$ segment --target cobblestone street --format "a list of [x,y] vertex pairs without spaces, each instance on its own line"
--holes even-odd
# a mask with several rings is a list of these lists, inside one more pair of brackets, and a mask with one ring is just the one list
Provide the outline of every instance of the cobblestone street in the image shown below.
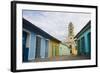
[[82,56],[60,56],[56,57],[48,58],[40,59],[36,59],[29,62],[40,62],[53,61],[63,61],[67,60],[65,61],[72,60],[83,60],[90,59],[90,57]]

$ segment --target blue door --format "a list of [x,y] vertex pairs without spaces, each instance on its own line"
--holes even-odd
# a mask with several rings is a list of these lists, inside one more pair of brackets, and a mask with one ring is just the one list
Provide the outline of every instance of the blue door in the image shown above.
[[36,39],[36,47],[35,58],[41,58],[40,54],[41,44],[41,38],[37,36]]
[[90,56],[91,56],[91,32],[89,32],[87,36],[88,38],[88,51],[87,55]]
[[22,37],[23,43],[23,62],[27,62],[28,60],[28,56],[29,48],[26,47],[26,44],[27,34],[24,30],[23,33],[23,39]]
[[81,47],[82,51],[81,52],[82,54],[80,55],[86,55],[85,52],[85,38],[83,36],[81,39]]

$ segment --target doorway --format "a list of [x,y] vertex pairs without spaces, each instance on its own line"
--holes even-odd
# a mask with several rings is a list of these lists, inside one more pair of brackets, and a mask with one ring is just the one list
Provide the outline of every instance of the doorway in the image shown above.
[[35,58],[40,58],[41,56],[40,55],[41,43],[41,37],[37,36],[36,37],[36,47]]
[[22,44],[23,48],[23,51],[22,49],[23,53],[22,52],[23,56],[23,62],[27,62],[28,61],[28,57],[29,49],[30,48],[26,47],[27,41],[27,37],[28,33],[24,31],[23,30],[23,35],[22,40],[23,46]]

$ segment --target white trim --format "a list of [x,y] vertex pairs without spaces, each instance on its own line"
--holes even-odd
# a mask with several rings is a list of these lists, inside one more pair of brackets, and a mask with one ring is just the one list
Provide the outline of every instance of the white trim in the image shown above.
[[[17,67],[16,65],[17,70],[24,69],[32,69],[45,68],[58,67],[62,67],[66,66],[64,67],[78,66],[93,65],[97,64],[96,63],[96,59],[95,61],[96,55],[96,49],[95,51],[96,45],[95,46],[96,40],[96,36],[93,35],[96,33],[96,20],[95,22],[96,16],[95,17],[96,13],[96,12],[95,8],[85,8],[73,7],[69,7],[65,6],[67,7],[60,6],[62,7],[58,6],[51,6],[39,5],[35,5],[29,4],[31,5],[25,4],[18,4],[16,5],[17,9],[16,7],[17,10],[16,15],[17,15],[16,17],[17,23],[16,21],[17,32],[16,30],[17,34],[17,47],[16,45],[17,49],[16,47],[17,51],[15,52],[17,52],[16,56],[17,60],[16,63],[17,61]],[[47,10],[51,11],[49,10],[54,11],[64,11],[79,12],[87,12],[91,13],[91,37],[92,35],[91,40],[92,38],[91,43],[91,48],[92,46],[91,53],[91,59],[89,60],[76,60],[72,61],[74,60],[68,61],[62,61],[64,62],[60,61],[47,62],[49,63],[45,62],[33,63],[29,62],[31,63],[22,63],[22,11],[23,9],[34,10]]]
[[26,45],[27,48],[30,48],[30,44],[31,38],[31,32],[26,29],[23,29],[23,31],[27,33]]
[[31,34],[31,32],[24,28],[23,27],[23,31],[27,32],[27,33]]
[[50,40],[48,39],[44,39],[48,41]]
[[37,36],[40,37],[42,40],[43,36],[39,35],[36,35],[37,38]]

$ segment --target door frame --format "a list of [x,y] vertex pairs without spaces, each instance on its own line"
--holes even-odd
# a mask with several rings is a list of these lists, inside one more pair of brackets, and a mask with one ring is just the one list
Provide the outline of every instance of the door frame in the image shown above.
[[[37,59],[36,55],[36,51],[37,47],[36,49],[36,44],[35,45],[35,59]],[[44,38],[40,35],[36,35],[35,38],[38,37],[42,38],[40,39]],[[41,58],[41,46],[40,47],[40,57],[38,58]],[[36,43],[36,39],[35,42]],[[41,45],[41,43],[39,44]]]
[[[26,44],[26,48],[30,49],[30,45],[31,43],[30,44],[31,38],[31,32],[26,29],[24,29],[23,28],[22,33],[23,31],[27,33]],[[28,50],[28,52],[29,52],[29,51]],[[28,54],[29,56],[29,53]]]

